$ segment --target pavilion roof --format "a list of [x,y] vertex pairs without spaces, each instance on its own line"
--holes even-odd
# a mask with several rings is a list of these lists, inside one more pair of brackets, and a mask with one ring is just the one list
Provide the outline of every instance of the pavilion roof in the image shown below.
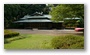
[[[51,15],[47,15],[39,16],[34,16],[26,15],[22,18],[19,18],[22,20],[16,21],[13,23],[17,23],[28,22],[53,22],[51,19],[50,21]],[[62,22],[64,21],[60,21],[58,22]]]
[[38,19],[42,18],[41,19],[47,18],[51,18],[51,15],[47,15],[39,16],[34,16],[26,15],[22,18],[20,19],[28,19],[32,18],[30,19],[35,18],[40,18]]

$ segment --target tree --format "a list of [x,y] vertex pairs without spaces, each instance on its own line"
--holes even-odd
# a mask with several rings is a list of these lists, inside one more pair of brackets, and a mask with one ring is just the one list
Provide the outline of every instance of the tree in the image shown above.
[[[19,20],[19,18],[21,18],[25,15],[29,14],[30,15],[36,12],[44,12],[44,8],[46,7],[46,4],[4,4],[4,28],[11,27],[12,26],[12,22],[16,21],[14,20]],[[46,10],[45,12],[47,12]]]
[[63,20],[65,19],[63,18],[75,18],[76,17],[81,18],[80,22],[79,23],[80,28],[81,26],[84,27],[84,4],[60,4],[55,7],[52,7],[52,11],[51,9],[50,14],[52,16],[52,20],[56,22]]
[[19,10],[20,6],[16,4],[11,4],[13,5],[7,4],[5,4],[4,7],[4,26],[7,27],[15,20],[16,20]]
[[57,7],[52,7],[52,9],[50,13],[51,16],[52,14],[52,20],[57,21],[64,20],[62,19],[66,18],[70,17],[68,18],[77,17],[85,19],[84,18],[84,4],[61,4],[59,5],[55,6]]

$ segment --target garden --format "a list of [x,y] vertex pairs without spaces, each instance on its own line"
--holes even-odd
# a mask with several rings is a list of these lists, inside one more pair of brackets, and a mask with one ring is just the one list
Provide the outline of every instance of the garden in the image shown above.
[[57,36],[46,35],[40,34],[20,34],[16,32],[9,30],[5,30],[4,33],[5,33],[4,38],[4,48],[7,49],[84,49],[84,36],[80,35],[74,35],[70,34]]
[[[84,4],[47,4],[49,5],[43,4],[4,4],[4,49],[84,49]],[[63,29],[70,29],[70,30],[78,27],[79,28],[83,28],[83,35],[71,34],[64,34],[61,33],[65,33],[67,32],[63,32],[60,30],[61,31],[57,33],[61,34],[63,35],[56,36],[52,35],[45,35],[45,33],[43,34],[30,34],[32,33],[21,34],[21,33],[10,30],[6,30],[9,29],[16,29],[14,28],[19,26],[18,25],[14,25],[14,21],[21,20],[19,19],[26,15],[34,15],[35,12],[43,12],[41,13],[51,15],[50,21],[51,20],[55,23],[57,23],[61,21],[65,22],[62,24],[63,26],[62,30]],[[69,19],[64,19],[66,18],[71,18]],[[81,19],[76,19],[79,18]],[[53,35],[53,30],[52,33]],[[33,28],[35,28],[34,26]],[[54,31],[56,31],[55,29]],[[26,23],[27,25],[27,22]],[[25,26],[26,28],[26,25]],[[19,31],[19,28],[18,29]]]

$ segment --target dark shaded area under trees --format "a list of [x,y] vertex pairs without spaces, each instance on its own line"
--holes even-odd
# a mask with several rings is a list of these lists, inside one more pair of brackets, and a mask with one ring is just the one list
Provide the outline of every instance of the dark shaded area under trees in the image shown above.
[[12,27],[13,24],[11,23],[17,20],[20,20],[18,19],[23,17],[23,16],[28,14],[29,15],[30,15],[36,12],[43,12],[44,14],[48,14],[49,12],[49,8],[50,7],[46,6],[46,4],[4,4],[4,28],[8,28]]

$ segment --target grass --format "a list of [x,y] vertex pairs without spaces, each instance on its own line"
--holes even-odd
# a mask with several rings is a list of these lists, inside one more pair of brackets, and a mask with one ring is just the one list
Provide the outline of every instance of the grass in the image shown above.
[[[4,48],[7,49],[54,49],[54,48],[51,43],[52,43],[52,41],[55,37],[58,38],[57,36],[48,35],[38,34],[22,34],[22,35],[10,38],[7,38],[8,41],[12,41],[10,43],[4,44]],[[77,43],[77,44],[71,46],[72,49],[80,48],[79,44],[81,43]],[[58,36],[60,37],[64,36],[62,35]],[[81,44],[84,45],[83,41]],[[78,38],[80,35],[77,35]],[[64,40],[63,38],[61,42]],[[70,41],[73,42],[73,41],[74,40]],[[67,42],[66,40],[65,44]],[[63,35],[66,36],[68,35]],[[83,35],[82,37],[84,38]],[[21,38],[24,37],[26,38]],[[72,37],[72,36],[71,35],[71,37]],[[66,38],[65,37],[65,39],[66,39]],[[79,37],[79,39],[80,39],[80,38]],[[56,41],[56,43],[57,43],[57,42]],[[79,47],[78,48],[78,46],[79,46]]]
[[[7,49],[53,49],[53,47],[51,47],[51,41],[53,37],[54,39],[54,36],[47,35],[33,34],[24,34],[22,35],[26,37],[26,38],[13,41],[7,44],[4,44],[4,48]],[[11,40],[15,38],[16,37],[12,38],[7,39],[10,40]]]

